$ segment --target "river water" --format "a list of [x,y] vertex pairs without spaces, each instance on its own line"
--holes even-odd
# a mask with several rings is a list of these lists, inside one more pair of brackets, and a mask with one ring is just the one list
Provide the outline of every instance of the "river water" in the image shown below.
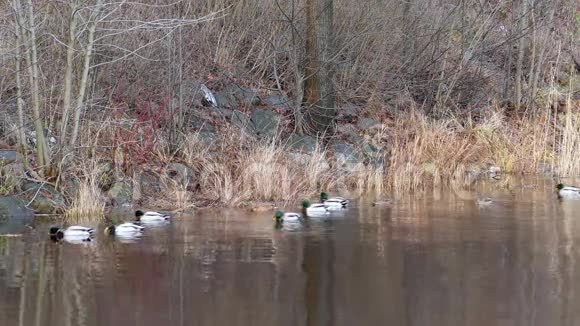
[[389,207],[373,207],[366,201],[357,201],[343,216],[275,230],[270,213],[248,213],[236,210],[203,210],[176,216],[170,225],[147,230],[142,238],[134,242],[114,240],[101,234],[90,244],[55,244],[47,240],[48,223],[40,223],[20,238],[0,238],[0,325],[102,325],[144,326],[179,325],[381,325],[580,325],[580,265],[579,259],[580,223],[580,201],[561,202],[555,198],[551,182],[531,188],[523,184],[488,193],[495,201],[490,207],[479,208],[473,200],[460,199],[454,194],[437,192],[428,195],[401,197]]

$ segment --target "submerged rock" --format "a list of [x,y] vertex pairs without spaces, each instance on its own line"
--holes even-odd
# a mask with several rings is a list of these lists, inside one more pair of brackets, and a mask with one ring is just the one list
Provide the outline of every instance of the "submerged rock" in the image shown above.
[[15,197],[9,196],[0,196],[0,235],[5,234],[13,234],[22,232],[26,227],[27,224],[33,221],[34,215],[34,211],[25,207],[25,202]]

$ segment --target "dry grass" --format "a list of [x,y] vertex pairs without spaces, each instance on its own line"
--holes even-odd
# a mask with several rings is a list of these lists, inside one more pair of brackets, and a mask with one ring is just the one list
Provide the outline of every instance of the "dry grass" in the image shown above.
[[78,223],[100,221],[104,219],[104,215],[105,201],[95,182],[89,178],[82,181],[79,186],[76,196],[71,206],[65,211],[65,220],[70,223]]

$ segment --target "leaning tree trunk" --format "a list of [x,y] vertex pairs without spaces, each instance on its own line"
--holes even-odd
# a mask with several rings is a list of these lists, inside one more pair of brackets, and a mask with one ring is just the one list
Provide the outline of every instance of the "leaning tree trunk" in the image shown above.
[[304,95],[305,103],[308,109],[306,116],[306,129],[311,133],[319,135],[326,135],[331,132],[336,115],[335,102],[335,96],[333,86],[334,70],[333,55],[334,57],[333,4],[333,0],[307,0],[306,6],[307,24],[306,47],[306,57],[307,55],[305,88]]

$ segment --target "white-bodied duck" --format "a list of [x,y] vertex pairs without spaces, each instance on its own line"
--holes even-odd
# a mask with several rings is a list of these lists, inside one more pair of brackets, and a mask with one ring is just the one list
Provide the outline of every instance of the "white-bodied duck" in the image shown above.
[[580,199],[580,189],[579,187],[569,186],[565,186],[564,184],[560,183],[555,187],[558,189],[558,196],[561,198],[569,198]]
[[342,197],[333,197],[329,198],[328,194],[326,192],[322,192],[320,195],[320,199],[321,203],[325,205],[329,210],[339,210],[344,209],[348,207],[349,201],[346,199]]
[[281,224],[285,222],[288,223],[293,223],[300,222],[302,218],[301,214],[297,213],[291,212],[276,211],[274,218],[276,224]]
[[153,211],[148,211],[144,212],[138,209],[135,213],[136,220],[142,223],[156,223],[168,221],[170,219],[169,215]]
[[136,237],[141,236],[144,229],[144,227],[133,223],[128,222],[117,225],[111,225],[105,228],[105,234],[118,236],[119,237]]
[[54,241],[64,240],[68,242],[77,242],[90,241],[94,234],[94,229],[89,227],[74,225],[76,226],[71,226],[65,229],[62,229],[58,227],[51,227],[49,231],[50,238]]
[[309,201],[303,201],[302,205],[303,207],[303,215],[306,217],[322,217],[326,216],[330,213],[328,208],[325,204],[321,203],[317,203],[313,204]]

